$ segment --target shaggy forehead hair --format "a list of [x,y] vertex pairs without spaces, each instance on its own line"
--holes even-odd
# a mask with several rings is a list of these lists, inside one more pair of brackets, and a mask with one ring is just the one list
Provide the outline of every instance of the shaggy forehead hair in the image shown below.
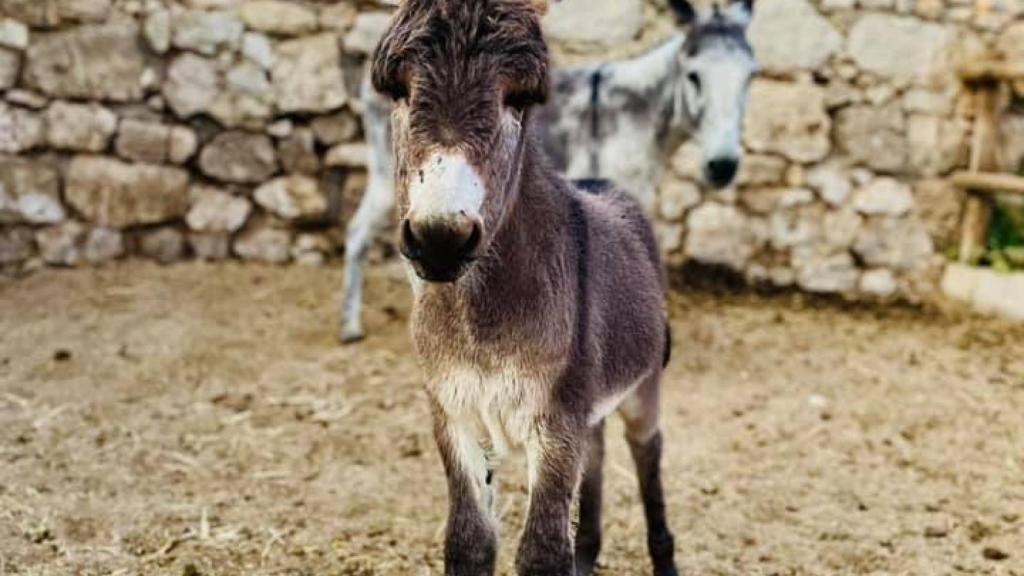
[[422,82],[430,78],[419,78],[420,73],[430,76],[451,76],[450,80],[468,79],[459,76],[484,75],[485,70],[493,72],[510,87],[520,90],[535,89],[546,92],[548,68],[548,54],[541,30],[538,9],[528,0],[407,0],[400,8],[377,50],[373,66],[373,79],[377,90],[393,94],[410,88],[395,83]]
[[496,118],[497,105],[503,102],[524,106],[545,102],[548,88],[548,53],[541,29],[539,9],[529,0],[408,0],[402,4],[374,56],[372,79],[376,89],[395,98],[408,98],[414,116],[439,129],[430,136],[446,140],[458,135],[464,138],[480,132],[483,117]]

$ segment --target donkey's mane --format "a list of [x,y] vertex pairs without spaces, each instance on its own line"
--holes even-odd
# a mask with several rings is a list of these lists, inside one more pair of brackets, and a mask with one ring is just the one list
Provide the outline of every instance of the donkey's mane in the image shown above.
[[[496,127],[487,120],[488,111],[501,102],[522,107],[546,101],[549,88],[549,59],[540,24],[540,14],[530,0],[408,0],[401,7],[391,28],[378,46],[372,70],[372,83],[377,90],[397,100],[414,97],[425,111],[415,129],[419,136],[431,131],[447,140],[459,133],[470,145],[470,154],[483,159]],[[465,114],[453,115],[451,110],[464,110]]]
[[405,0],[397,20],[378,48],[373,74],[374,87],[384,93],[392,93],[394,88],[390,83],[402,79],[402,67],[408,60],[440,50],[446,53],[451,64],[469,55],[485,54],[494,58],[492,64],[503,64],[514,67],[518,73],[528,73],[535,67],[534,74],[542,74],[546,81],[548,52],[540,31],[540,14],[537,8],[523,10],[534,5],[532,0]]

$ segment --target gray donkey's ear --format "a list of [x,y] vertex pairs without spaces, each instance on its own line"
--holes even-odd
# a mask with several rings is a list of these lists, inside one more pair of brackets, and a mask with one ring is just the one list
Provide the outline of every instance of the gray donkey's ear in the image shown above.
[[679,20],[683,24],[689,24],[696,20],[696,11],[689,0],[669,0],[669,4]]

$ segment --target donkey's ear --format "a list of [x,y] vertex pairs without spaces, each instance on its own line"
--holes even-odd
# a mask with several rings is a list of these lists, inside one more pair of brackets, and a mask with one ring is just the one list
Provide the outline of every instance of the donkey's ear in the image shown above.
[[679,20],[683,24],[689,24],[696,20],[696,11],[689,0],[669,0],[669,4]]

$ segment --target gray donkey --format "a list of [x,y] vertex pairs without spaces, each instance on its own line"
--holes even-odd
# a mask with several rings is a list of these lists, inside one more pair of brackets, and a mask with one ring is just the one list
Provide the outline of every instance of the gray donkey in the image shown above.
[[[396,101],[392,115],[401,249],[413,289],[412,335],[426,375],[436,439],[449,482],[449,513],[444,557],[447,576],[481,576],[494,574],[498,539],[494,504],[495,474],[510,447],[526,447],[531,502],[516,562],[519,576],[575,576],[592,574],[599,551],[604,419],[617,410],[625,419],[627,439],[635,460],[648,526],[648,544],[656,576],[676,576],[673,539],[667,523],[660,473],[662,438],[659,428],[659,386],[670,348],[662,265],[652,228],[638,200],[605,180],[573,184],[558,174],[538,142],[534,112],[549,96],[548,51],[540,28],[540,9],[527,0],[405,0],[372,60],[373,86]],[[580,496],[580,521],[575,541],[571,533],[573,503]]]
[[[719,188],[733,183],[742,156],[741,133],[750,82],[757,67],[745,35],[753,9],[752,1],[730,0],[697,12],[687,0],[668,0],[683,29],[667,41],[641,57],[556,71],[553,78],[554,98],[539,114],[544,130],[544,143],[557,168],[572,178],[604,178],[627,186],[648,211],[652,211],[662,167],[679,145],[693,133],[704,153],[704,180]],[[360,92],[365,108],[363,119],[370,147],[369,184],[359,208],[347,228],[345,275],[339,338],[346,343],[363,338],[362,311],[363,264],[375,234],[386,225],[394,211],[393,163],[390,134],[390,102],[378,94],[366,79]]]

